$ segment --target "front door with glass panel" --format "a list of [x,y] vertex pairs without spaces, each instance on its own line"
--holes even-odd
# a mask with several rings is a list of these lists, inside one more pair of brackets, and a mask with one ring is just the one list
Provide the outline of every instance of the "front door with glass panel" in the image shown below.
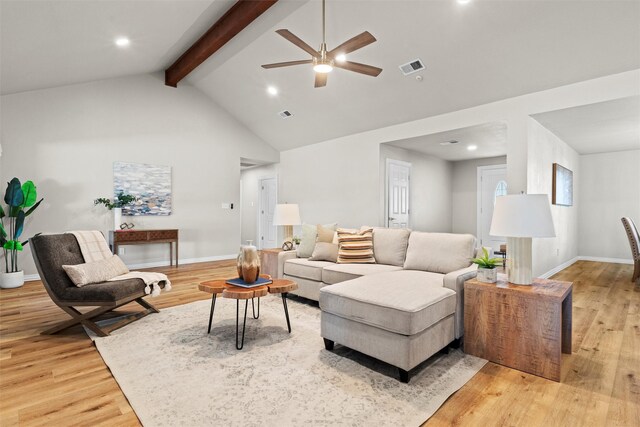
[[489,234],[494,207],[496,198],[507,194],[506,169],[506,165],[496,165],[494,166],[484,166],[478,168],[478,238],[481,246],[490,247],[494,251],[499,250],[500,245],[506,243],[505,238],[500,236],[492,236]]

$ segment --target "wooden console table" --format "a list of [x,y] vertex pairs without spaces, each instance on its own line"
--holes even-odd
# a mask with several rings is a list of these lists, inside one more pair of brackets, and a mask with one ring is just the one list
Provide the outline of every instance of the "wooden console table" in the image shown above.
[[572,283],[536,278],[531,286],[514,285],[500,279],[497,284],[482,283],[475,279],[464,282],[464,352],[477,356],[502,365],[556,381],[561,381],[561,353],[572,354]]
[[118,254],[118,247],[125,245],[155,244],[164,243],[169,243],[170,253],[170,265],[173,266],[174,251],[173,246],[175,243],[175,265],[178,266],[178,245],[179,229],[164,229],[162,230],[137,230],[115,231],[110,231],[109,236],[109,242],[114,254]]

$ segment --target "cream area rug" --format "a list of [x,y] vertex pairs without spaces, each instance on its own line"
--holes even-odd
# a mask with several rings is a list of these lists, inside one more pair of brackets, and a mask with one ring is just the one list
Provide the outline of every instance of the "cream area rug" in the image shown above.
[[[292,333],[288,334],[281,298],[272,295],[262,298],[260,319],[251,319],[251,301],[249,305],[244,350],[235,350],[235,300],[218,298],[211,334],[206,334],[210,301],[201,301],[162,310],[114,332],[109,337],[91,338],[144,426],[339,426],[417,426],[425,421],[456,391],[474,376],[487,361],[457,351],[435,356],[413,371],[409,385],[398,382],[396,368],[337,344],[333,352],[325,351],[320,332],[320,309],[294,300],[289,300]],[[245,306],[241,301],[241,316]]]

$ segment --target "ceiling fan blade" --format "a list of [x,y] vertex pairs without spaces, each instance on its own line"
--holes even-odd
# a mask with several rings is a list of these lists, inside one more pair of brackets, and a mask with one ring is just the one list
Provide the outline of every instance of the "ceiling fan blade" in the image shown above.
[[261,66],[266,69],[274,68],[291,66],[305,64],[309,64],[313,62],[312,60],[299,60],[297,61],[281,62],[277,63],[265,64]]
[[292,43],[304,50],[308,53],[314,57],[318,57],[320,56],[318,52],[302,40],[286,29],[280,29],[275,32],[277,33]]
[[383,70],[380,68],[364,64],[354,62],[350,61],[346,61],[344,62],[336,62],[334,65],[335,67],[367,75],[377,77]]
[[343,43],[337,47],[328,52],[328,55],[332,57],[338,54],[347,54],[370,44],[376,41],[376,38],[367,31],[366,31]]
[[314,86],[315,88],[322,87],[326,86],[328,73],[316,73],[315,76],[315,82]]

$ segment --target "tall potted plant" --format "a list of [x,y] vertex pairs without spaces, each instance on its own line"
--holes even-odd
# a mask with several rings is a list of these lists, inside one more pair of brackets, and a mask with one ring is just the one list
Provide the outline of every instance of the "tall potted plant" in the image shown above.
[[28,181],[22,184],[19,179],[14,177],[8,184],[4,197],[4,201],[7,205],[6,211],[0,204],[0,242],[2,246],[4,258],[4,272],[0,274],[0,288],[15,288],[24,285],[24,272],[19,268],[18,255],[28,243],[29,239],[20,242],[24,229],[25,219],[34,212],[44,199],[37,200],[36,187],[32,181]]
[[94,200],[94,205],[98,205],[102,204],[110,210],[113,210],[114,218],[114,229],[115,231],[119,230],[122,223],[121,216],[122,218],[122,207],[131,204],[138,199],[134,196],[120,192],[116,196],[113,200],[106,198],[98,198]]

